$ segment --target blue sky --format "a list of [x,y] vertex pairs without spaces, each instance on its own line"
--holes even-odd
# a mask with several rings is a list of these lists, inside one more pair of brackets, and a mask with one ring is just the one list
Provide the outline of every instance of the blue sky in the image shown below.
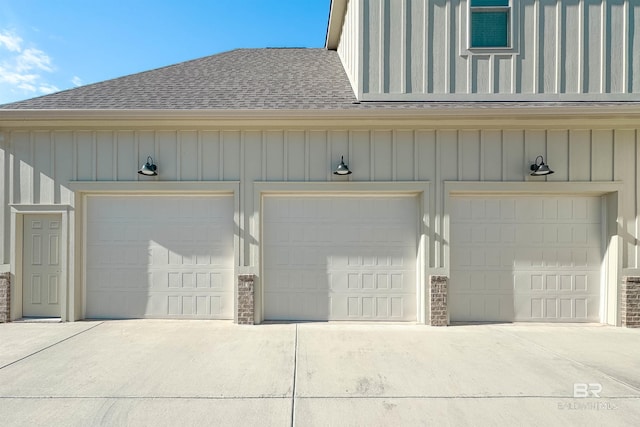
[[156,68],[237,48],[250,47],[323,47],[328,16],[330,0],[36,0],[0,0],[0,104],[43,95],[49,93]]

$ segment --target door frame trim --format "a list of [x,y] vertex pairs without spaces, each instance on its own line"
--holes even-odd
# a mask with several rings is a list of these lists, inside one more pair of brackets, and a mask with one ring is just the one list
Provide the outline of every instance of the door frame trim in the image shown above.
[[262,291],[265,285],[264,281],[259,279],[264,277],[263,246],[263,212],[264,206],[263,199],[265,195],[285,196],[297,195],[325,196],[340,195],[370,196],[383,195],[389,196],[398,195],[412,195],[418,198],[418,206],[416,230],[416,241],[418,245],[416,255],[416,322],[420,324],[426,324],[430,314],[429,311],[427,283],[431,269],[429,242],[433,240],[433,228],[430,223],[430,210],[435,204],[429,181],[401,181],[391,182],[387,181],[369,182],[292,182],[254,181],[253,186],[254,202],[249,221],[250,234],[260,240],[251,245],[249,257],[250,267],[246,267],[246,273],[254,274],[259,278],[255,293],[255,321],[257,325],[264,321],[264,300]]
[[[240,227],[240,181],[183,181],[175,182],[155,181],[151,182],[125,181],[73,181],[68,185],[76,194],[76,209],[78,213],[74,227],[77,238],[75,242],[69,244],[77,250],[77,256],[69,258],[75,261],[74,269],[78,278],[70,289],[70,294],[72,298],[73,315],[68,316],[70,321],[86,318],[86,273],[87,197],[94,196],[199,196],[232,196],[234,205],[234,212],[233,216],[234,226],[234,277],[237,278],[241,256],[240,248],[244,245],[244,239],[248,237]],[[234,282],[234,321],[237,321],[237,287]]]
[[24,278],[23,274],[24,264],[23,254],[24,246],[23,240],[24,232],[24,216],[32,214],[43,215],[55,215],[59,217],[61,222],[60,241],[60,321],[68,321],[70,317],[68,299],[69,269],[69,226],[73,211],[72,207],[68,205],[56,205],[12,204],[10,216],[11,246],[14,250],[11,254],[10,264],[16,283],[12,284],[11,301],[11,320],[16,320],[23,317],[23,296]]
[[449,278],[451,265],[450,258],[451,218],[451,198],[455,196],[465,196],[492,195],[496,196],[519,195],[541,196],[552,195],[599,196],[603,199],[602,214],[603,243],[602,278],[602,286],[600,290],[600,323],[617,326],[621,326],[619,289],[623,271],[622,257],[623,251],[623,239],[620,233],[622,220],[624,184],[620,181],[606,182],[556,182],[542,181],[514,182],[444,181],[444,222],[443,226],[444,256],[444,274]]

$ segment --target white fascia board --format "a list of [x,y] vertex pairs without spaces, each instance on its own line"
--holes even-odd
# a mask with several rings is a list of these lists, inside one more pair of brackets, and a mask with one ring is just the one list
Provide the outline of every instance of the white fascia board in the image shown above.
[[330,11],[325,42],[325,48],[329,50],[336,50],[339,43],[345,16],[347,8],[348,0],[331,0]]
[[596,103],[582,106],[564,106],[560,103],[549,106],[511,106],[507,105],[493,106],[481,103],[467,106],[458,106],[452,104],[419,108],[385,108],[314,110],[26,110],[0,110],[0,127],[13,128],[24,128],[97,127],[147,126],[162,127],[189,126],[224,126],[263,128],[289,126],[304,126],[329,124],[335,126],[356,126],[423,125],[428,124],[459,127],[476,126],[490,123],[497,124],[507,121],[511,124],[529,125],[566,121],[593,123],[599,120],[608,120],[609,124],[637,126],[640,115],[640,103],[611,105],[600,105]]

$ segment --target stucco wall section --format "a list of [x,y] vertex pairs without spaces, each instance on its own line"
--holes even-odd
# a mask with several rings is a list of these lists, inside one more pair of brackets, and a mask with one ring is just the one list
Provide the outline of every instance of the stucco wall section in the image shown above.
[[429,278],[430,283],[429,292],[430,315],[429,324],[432,326],[448,326],[448,321],[447,294],[448,288],[448,277],[444,276],[438,276],[434,275]]
[[0,273],[0,323],[4,323],[9,322],[10,318],[10,301],[11,297],[10,292],[10,273]]
[[640,276],[628,276],[623,278],[621,301],[621,323],[623,327],[636,328],[640,328]]
[[256,276],[251,274],[243,274],[238,276],[237,307],[237,323],[243,325],[253,325],[255,322],[255,300],[254,296]]

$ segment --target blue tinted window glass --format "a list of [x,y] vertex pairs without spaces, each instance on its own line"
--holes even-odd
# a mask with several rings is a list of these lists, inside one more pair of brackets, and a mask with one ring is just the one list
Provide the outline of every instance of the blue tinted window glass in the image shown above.
[[509,6],[509,0],[471,0],[471,7],[481,7],[502,6]]
[[471,31],[471,47],[509,47],[509,16],[508,12],[472,12]]

